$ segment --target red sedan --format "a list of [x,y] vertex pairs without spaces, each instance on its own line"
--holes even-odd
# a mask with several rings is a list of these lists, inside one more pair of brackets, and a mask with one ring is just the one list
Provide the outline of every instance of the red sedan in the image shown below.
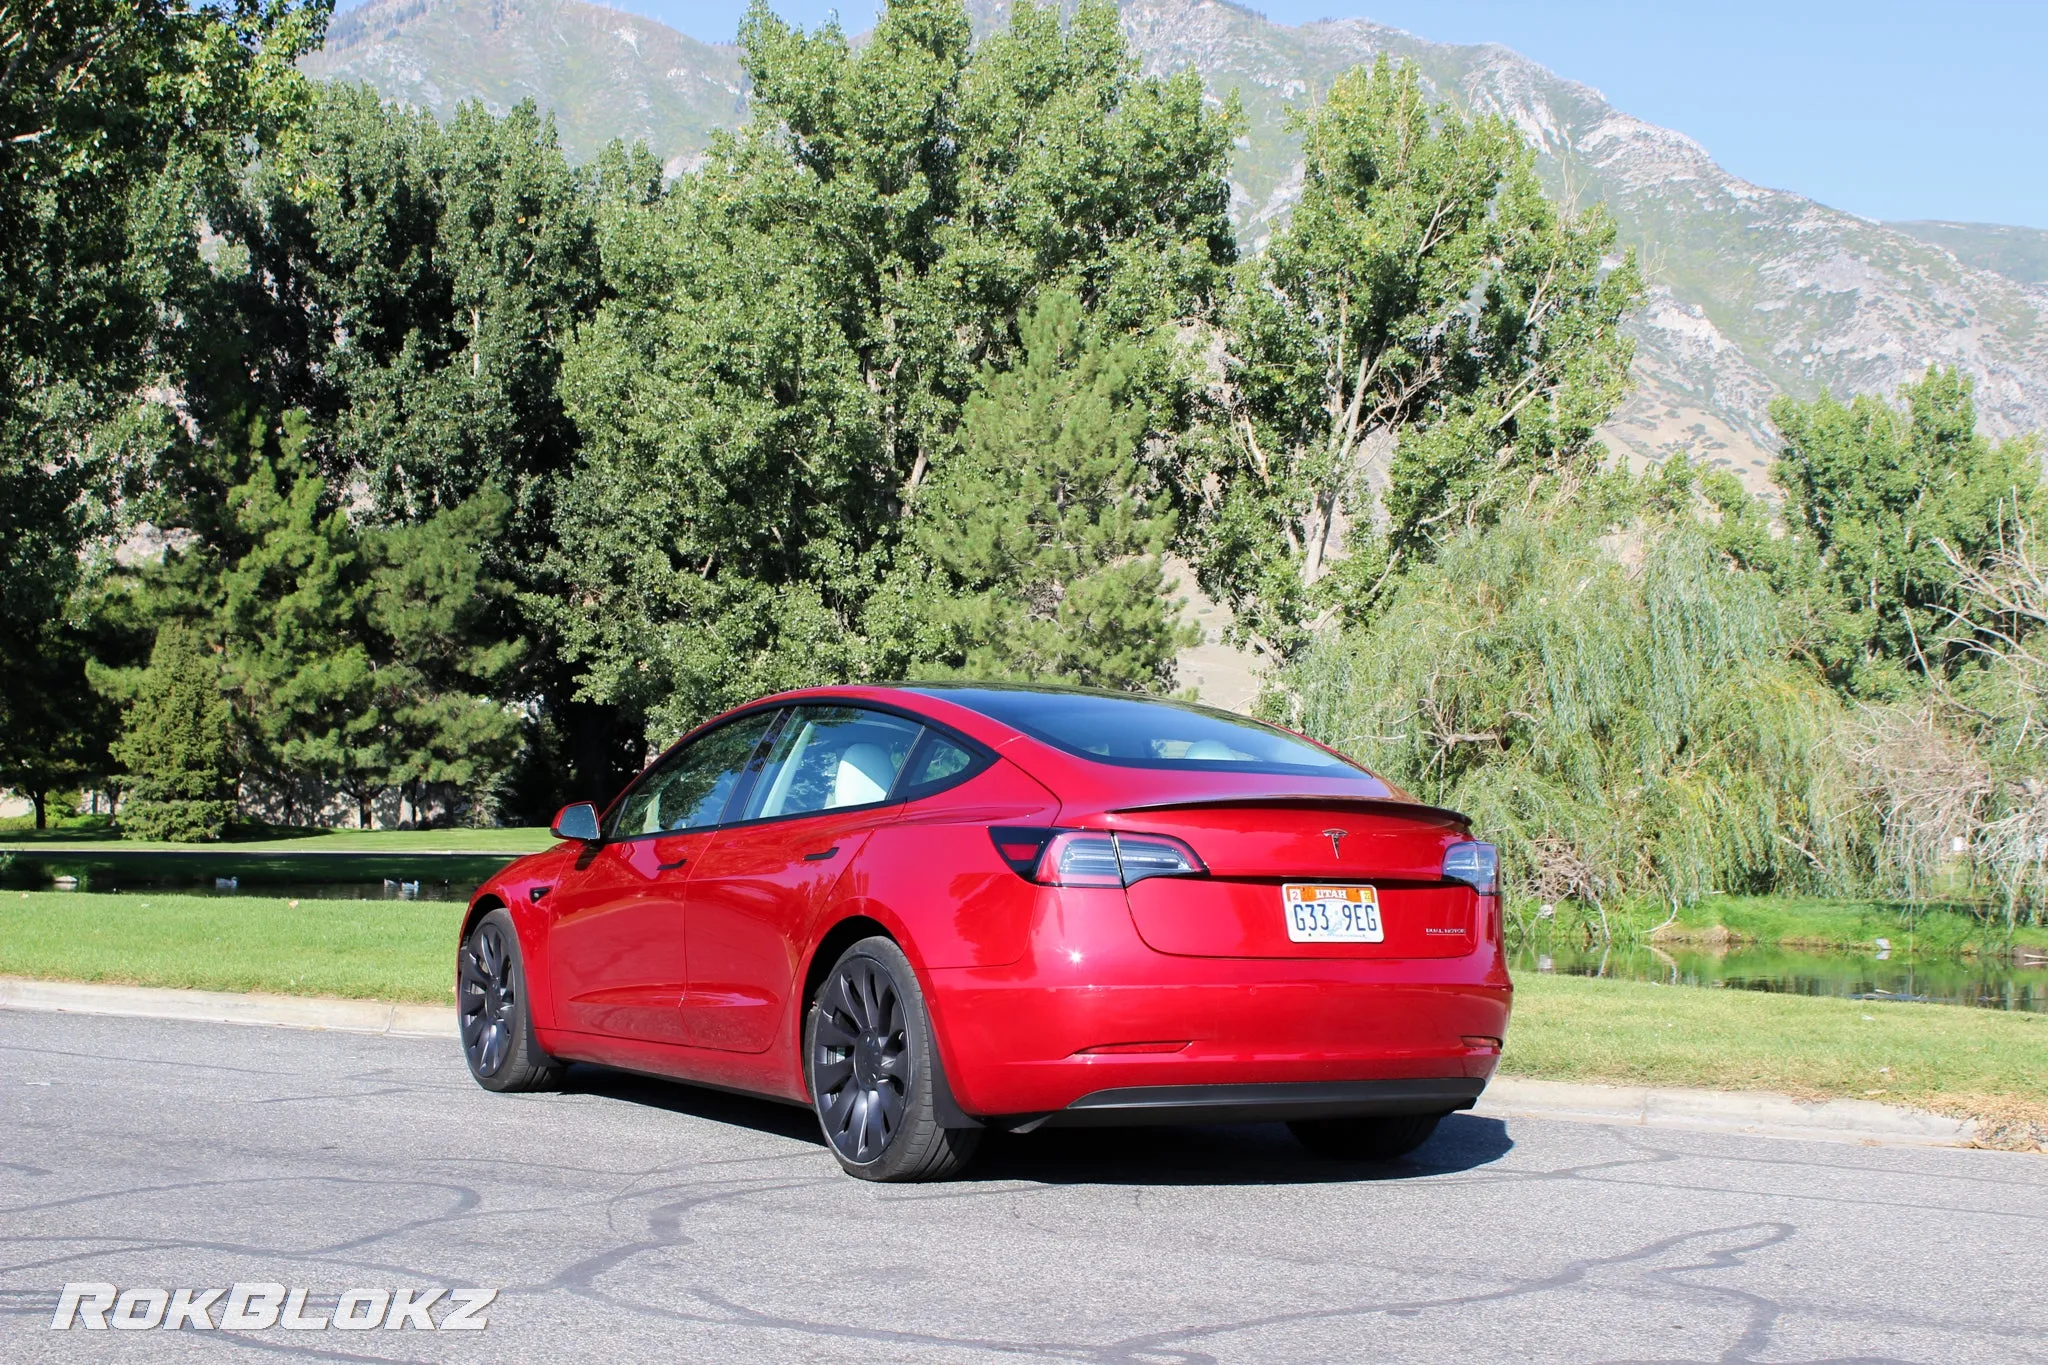
[[556,848],[512,863],[477,891],[462,926],[457,975],[461,1033],[472,1074],[493,1091],[545,1088],[575,1059],[811,1105],[845,1170],[875,1180],[943,1179],[963,1166],[984,1130],[1064,1125],[1285,1120],[1312,1151],[1345,1159],[1387,1159],[1418,1147],[1446,1113],[1472,1106],[1496,1066],[1510,1007],[1494,847],[1473,840],[1464,816],[1417,803],[1330,748],[1233,714],[1177,702],[1042,687],[925,684],[814,689],[763,699],[699,727],[643,772],[602,816],[589,803],[566,807],[555,821]]

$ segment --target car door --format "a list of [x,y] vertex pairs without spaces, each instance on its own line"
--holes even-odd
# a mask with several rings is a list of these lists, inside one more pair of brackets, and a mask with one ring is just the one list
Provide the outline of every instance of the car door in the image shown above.
[[917,722],[893,714],[847,705],[798,706],[781,727],[733,822],[716,837],[687,893],[689,987],[684,1003],[684,1037],[699,1046],[746,1053],[761,1053],[773,1044],[786,1012],[813,916],[829,907],[835,886],[855,860],[872,830],[896,816],[890,795],[923,729]]
[[571,1030],[662,1042],[684,1041],[680,1006],[688,984],[684,892],[778,712],[764,711],[735,718],[667,755],[635,784],[611,817],[604,842],[595,849],[586,867],[551,896],[550,962],[560,1025]]

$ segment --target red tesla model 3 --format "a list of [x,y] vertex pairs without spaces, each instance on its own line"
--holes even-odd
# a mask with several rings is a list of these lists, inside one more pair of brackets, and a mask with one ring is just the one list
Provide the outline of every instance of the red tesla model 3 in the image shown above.
[[574,1059],[812,1105],[843,1168],[869,1180],[925,1180],[956,1173],[988,1127],[1285,1120],[1311,1151],[1347,1159],[1387,1159],[1418,1147],[1446,1113],[1472,1106],[1496,1066],[1510,1008],[1495,855],[1459,814],[1417,803],[1338,753],[1291,733],[1201,705],[1044,687],[922,684],[814,689],[767,698],[702,725],[643,772],[602,816],[588,803],[564,808],[552,828],[561,844],[511,864],[478,890],[462,925],[458,963],[460,1030],[473,1076],[493,1091],[546,1088]]

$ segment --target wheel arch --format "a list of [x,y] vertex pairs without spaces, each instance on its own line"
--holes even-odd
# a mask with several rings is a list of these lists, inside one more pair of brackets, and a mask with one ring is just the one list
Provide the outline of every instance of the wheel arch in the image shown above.
[[855,911],[837,920],[818,938],[806,966],[795,1026],[798,1082],[805,1102],[810,1101],[807,1063],[804,1057],[810,1011],[830,969],[850,946],[869,937],[883,937],[900,948],[919,981],[933,1043],[934,1101],[941,1123],[950,1128],[980,1128],[981,1121],[962,1110],[955,1098],[948,1080],[944,1038],[931,1003],[930,984],[906,937],[877,918]]
[[494,911],[503,910],[511,923],[521,957],[536,1026],[551,1030],[557,1024],[551,974],[546,957],[545,926],[538,916],[537,907],[501,893],[498,888],[482,890],[470,903],[461,921],[457,943],[458,955],[479,921]]
[[477,896],[470,904],[461,922],[458,934],[458,945],[466,942],[478,922],[493,910],[508,908],[506,900],[492,892]]
[[869,937],[883,937],[903,948],[902,938],[881,921],[860,913],[853,913],[835,922],[817,941],[807,964],[799,1002],[799,1041],[802,1037],[803,1020],[807,1020],[816,996],[832,966],[844,952],[856,942]]

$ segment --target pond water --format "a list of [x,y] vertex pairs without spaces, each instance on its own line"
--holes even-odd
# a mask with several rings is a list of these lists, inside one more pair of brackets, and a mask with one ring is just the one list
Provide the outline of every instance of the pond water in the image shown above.
[[435,880],[424,877],[306,883],[249,880],[241,877],[208,880],[192,879],[121,879],[102,877],[54,881],[46,889],[87,891],[98,894],[170,894],[212,897],[249,897],[340,900],[412,899],[438,901],[466,901],[479,883],[474,880],[459,881]]
[[509,860],[512,855],[339,852],[335,853],[286,853],[234,850],[160,852],[124,850],[117,846],[80,851],[16,853],[0,861],[0,886],[108,893],[144,893],[360,900],[372,899],[466,900],[478,885]]
[[1511,969],[1517,973],[1550,973],[1856,999],[1890,1005],[1938,1003],[2007,1010],[2048,1013],[2048,965],[2020,965],[2003,958],[1910,956],[1896,949],[1884,958],[1872,953],[1802,951],[1769,947],[1741,947],[1724,952],[1676,947],[1654,951],[1646,947],[1544,948],[1525,944],[1511,953]]

